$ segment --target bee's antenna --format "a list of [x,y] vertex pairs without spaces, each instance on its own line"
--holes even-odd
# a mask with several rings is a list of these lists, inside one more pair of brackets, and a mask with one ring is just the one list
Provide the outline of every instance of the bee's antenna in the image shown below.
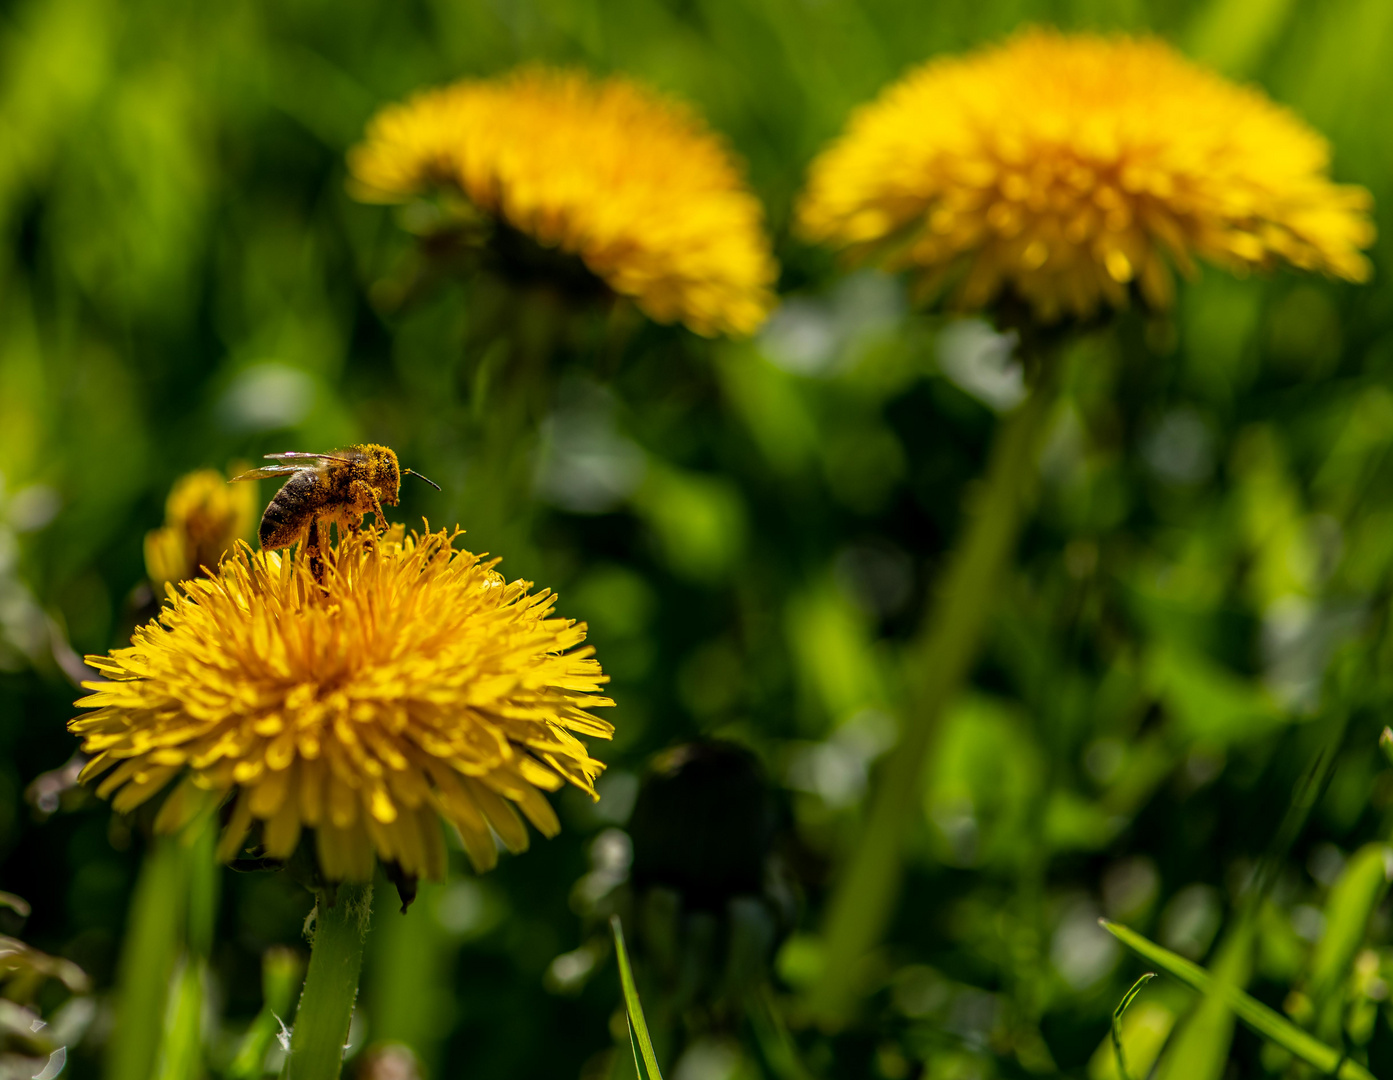
[[416,476],[437,490],[441,491],[439,485],[435,483],[420,473],[408,468],[403,471],[403,476],[412,475]]

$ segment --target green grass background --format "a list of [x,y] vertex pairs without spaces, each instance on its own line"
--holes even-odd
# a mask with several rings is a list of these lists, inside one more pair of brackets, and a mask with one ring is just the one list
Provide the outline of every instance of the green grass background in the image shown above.
[[[464,525],[492,497],[476,451],[490,380],[508,357],[477,338],[478,290],[457,282],[403,311],[383,313],[371,298],[410,245],[389,211],[351,201],[342,158],[375,108],[420,86],[540,59],[635,75],[694,102],[737,149],[768,212],[790,308],[754,343],[709,343],[673,329],[641,327],[616,359],[567,350],[554,363],[544,483],[514,496],[531,514],[502,568],[558,589],[562,613],[587,620],[618,704],[607,801],[561,798],[564,834],[478,880],[462,868],[402,919],[380,902],[362,993],[368,1038],[407,1039],[444,1076],[605,1076],[627,1049],[612,958],[566,994],[546,977],[555,959],[603,933],[571,896],[653,752],[698,735],[736,739],[760,755],[785,810],[781,846],[800,899],[799,932],[779,955],[780,995],[804,976],[832,871],[853,836],[867,767],[900,706],[899,654],[914,629],[997,422],[992,410],[942,372],[945,319],[909,310],[897,282],[845,273],[789,235],[790,207],[808,161],[858,104],[921,58],[993,41],[1025,23],[1156,32],[1235,78],[1256,81],[1331,138],[1335,177],[1372,189],[1384,238],[1393,201],[1393,7],[1382,0],[1043,3],[892,0],[418,0],[397,4],[24,0],[0,6],[0,885],[34,904],[24,937],[91,972],[107,1016],[144,839],[93,799],[40,814],[24,789],[75,749],[64,728],[75,692],[51,656],[47,619],[82,653],[125,643],[143,541],[178,474],[268,452],[380,440],[444,488],[406,487],[397,520]],[[837,1036],[794,1030],[808,1069],[827,1077],[1113,1075],[1104,1047],[1113,1007],[1141,970],[1093,922],[1103,913],[1212,966],[1233,934],[1242,891],[1320,752],[1335,762],[1303,826],[1271,865],[1273,884],[1232,967],[1270,1005],[1325,979],[1340,1002],[1323,1038],[1366,1053],[1375,1075],[1393,1072],[1383,977],[1393,969],[1386,909],[1333,901],[1353,853],[1389,837],[1393,774],[1376,746],[1393,688],[1385,627],[1393,562],[1393,299],[1386,238],[1364,288],[1289,275],[1236,281],[1212,270],[1183,287],[1172,319],[1128,314],[1075,349],[1043,465],[1044,488],[1008,582],[993,596],[990,639],[925,783],[904,896],[860,1023]],[[298,942],[308,896],[280,876],[223,874],[210,968],[217,990],[200,1071],[218,1071],[262,1002],[262,952]],[[1169,1067],[1178,1074],[1283,1072],[1289,1065],[1241,1030],[1230,1044],[1223,1012],[1196,1016]],[[739,1022],[678,1080],[769,1070],[752,1027]],[[1193,1000],[1163,978],[1142,992],[1132,1014],[1162,1029]],[[580,499],[565,465],[590,452],[608,461],[609,497]],[[70,1056],[69,1076],[101,1074],[102,1021]],[[1354,937],[1331,975],[1313,941]]]

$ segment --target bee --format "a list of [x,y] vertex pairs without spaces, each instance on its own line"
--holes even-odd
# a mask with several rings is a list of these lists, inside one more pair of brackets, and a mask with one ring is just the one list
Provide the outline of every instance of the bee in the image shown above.
[[329,525],[336,522],[341,532],[358,530],[366,513],[373,512],[380,524],[385,521],[383,505],[398,505],[401,477],[413,474],[440,491],[438,485],[411,469],[401,470],[394,450],[377,444],[358,444],[328,453],[289,452],[265,455],[278,463],[233,476],[231,482],[280,477],[289,477],[268,505],[260,522],[259,538],[262,549],[279,549],[301,542],[311,558],[316,560]]

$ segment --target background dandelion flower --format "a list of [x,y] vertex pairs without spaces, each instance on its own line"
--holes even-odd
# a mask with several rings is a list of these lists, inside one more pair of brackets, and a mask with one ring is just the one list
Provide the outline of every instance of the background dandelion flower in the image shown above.
[[178,779],[155,820],[158,831],[173,831],[209,802],[236,792],[218,855],[230,860],[245,848],[253,822],[260,822],[264,854],[284,860],[296,849],[302,828],[314,828],[320,869],[329,880],[369,880],[375,853],[411,875],[439,878],[446,868],[439,815],[458,828],[474,866],[486,870],[497,858],[491,829],[514,852],[527,848],[528,834],[517,810],[546,836],[558,832],[558,819],[542,793],[570,782],[590,793],[601,768],[574,733],[609,738],[613,728],[588,710],[613,703],[596,693],[607,679],[583,642],[586,626],[551,615],[555,597],[520,580],[507,584],[491,563],[455,548],[447,531],[403,537],[400,531],[350,534],[329,558],[325,589],[318,588],[303,562],[240,546],[212,578],[187,582],[159,619],[135,631],[131,647],[88,660],[113,682],[88,684],[93,692],[78,704],[94,711],[70,723],[92,757],[83,779],[106,773],[97,791],[119,811],[132,810]]
[[805,236],[897,269],[916,269],[928,294],[960,277],[956,301],[967,309],[984,308],[1005,292],[1015,292],[1044,320],[1091,315],[1104,306],[1122,306],[1133,284],[1150,307],[1167,307],[1172,290],[1168,260],[1189,275],[1198,256],[1238,272],[1285,263],[1355,281],[1365,281],[1371,268],[1360,250],[1373,242],[1369,193],[1328,180],[1329,148],[1321,136],[1254,88],[1238,86],[1190,62],[1159,40],[1032,31],[966,57],[934,60],[916,69],[855,115],[844,134],[813,163],[798,218]]
[[548,248],[579,256],[591,273],[658,322],[680,321],[697,333],[745,335],[758,328],[774,304],[772,286],[778,270],[763,228],[763,211],[727,147],[689,108],[621,77],[597,80],[581,72],[529,67],[496,79],[465,80],[383,109],[369,124],[366,140],[348,155],[355,194],[368,201],[398,202],[439,189],[460,192],[476,208]]
[[165,525],[146,534],[144,545],[146,570],[158,594],[166,583],[176,583],[195,577],[202,568],[213,569],[237,541],[248,536],[257,512],[257,485],[229,485],[222,473],[209,469],[186,474],[176,482],[166,500]]

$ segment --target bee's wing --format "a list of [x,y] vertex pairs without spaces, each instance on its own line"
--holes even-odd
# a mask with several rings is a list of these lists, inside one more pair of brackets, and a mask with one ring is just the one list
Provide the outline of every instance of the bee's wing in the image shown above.
[[288,476],[300,471],[301,467],[286,465],[273,465],[248,471],[231,478],[229,482],[246,481]]
[[268,460],[287,461],[305,461],[305,465],[295,466],[295,468],[302,468],[311,467],[309,462],[336,461],[346,462],[351,459],[341,454],[333,453],[286,452],[282,453],[264,455]]

